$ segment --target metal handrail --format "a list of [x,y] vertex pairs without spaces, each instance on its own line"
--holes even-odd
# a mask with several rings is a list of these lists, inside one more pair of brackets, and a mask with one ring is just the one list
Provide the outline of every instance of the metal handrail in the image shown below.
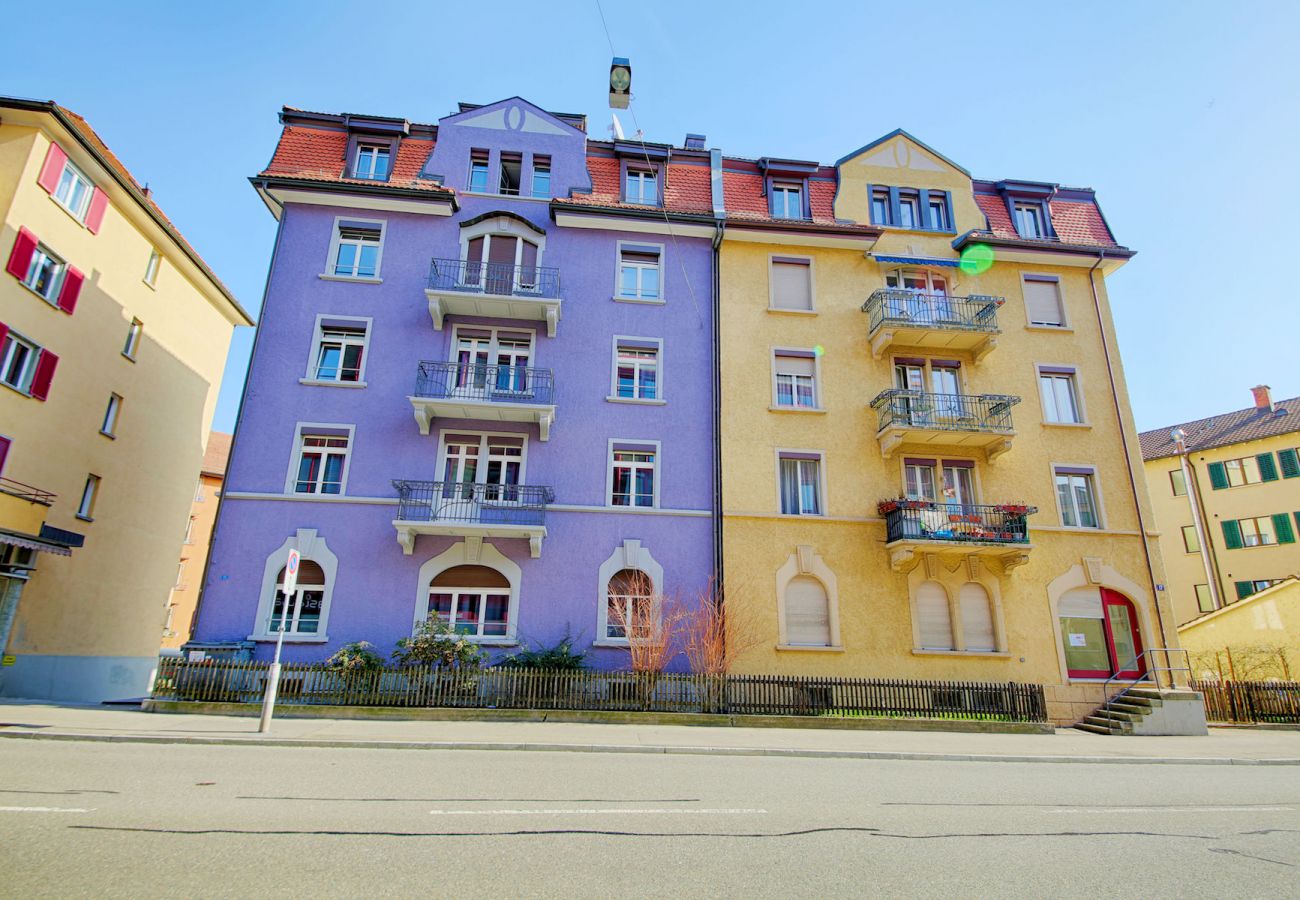
[[486,401],[528,405],[550,405],[554,403],[554,379],[552,370],[522,366],[494,365],[448,361],[423,361],[419,363],[414,396],[423,398]]
[[1037,512],[1037,508],[1023,504],[988,505],[899,499],[884,501],[879,505],[885,516],[888,542],[907,539],[1008,544],[1029,544],[1027,516]]
[[[1110,712],[1112,703],[1118,700],[1135,687],[1145,681],[1152,680],[1157,690],[1161,688],[1159,672],[1169,673],[1169,688],[1177,687],[1173,677],[1174,672],[1188,672],[1189,681],[1193,670],[1190,664],[1190,657],[1187,649],[1160,647],[1146,649],[1135,656],[1127,666],[1122,666],[1103,683],[1104,710]],[[1126,686],[1112,697],[1109,693],[1110,684],[1120,677],[1120,673],[1137,666],[1144,658],[1149,658],[1149,662],[1144,673],[1130,680]],[[1171,652],[1182,654],[1184,666],[1173,666],[1170,657]],[[1164,653],[1165,666],[1157,666],[1155,654]],[[1155,673],[1153,680],[1148,677]]]
[[49,506],[57,499],[57,494],[8,478],[0,477],[0,493],[8,494],[17,498]]
[[514,296],[542,299],[560,299],[560,272],[558,268],[451,259],[433,258],[427,284],[430,289],[469,293]]
[[890,389],[881,392],[869,405],[878,412],[878,431],[893,426],[945,431],[1013,433],[1011,407],[1022,401],[1018,396],[989,394],[985,395],[945,394],[903,389]]
[[397,520],[402,521],[427,522],[456,522],[481,525],[544,525],[547,505],[555,500],[553,490],[550,486],[402,480],[393,480],[393,485],[399,496]]
[[896,288],[883,288],[875,291],[862,306],[862,310],[870,315],[869,330],[873,332],[885,323],[900,327],[916,327],[949,330],[998,333],[997,310],[1005,302],[1003,298],[989,295],[973,295],[965,297]]

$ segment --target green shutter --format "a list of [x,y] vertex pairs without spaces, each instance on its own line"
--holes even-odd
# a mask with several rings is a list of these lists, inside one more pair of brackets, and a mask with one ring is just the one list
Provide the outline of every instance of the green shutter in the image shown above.
[[1227,549],[1240,549],[1243,545],[1242,536],[1240,526],[1236,520],[1226,520],[1221,523],[1225,541],[1225,545]]
[[1295,449],[1286,449],[1278,452],[1278,457],[1280,464],[1283,478],[1291,478],[1300,477],[1300,457]]
[[1209,463],[1208,469],[1210,477],[1212,488],[1216,490],[1227,488],[1229,484],[1224,464],[1219,462]]
[[1295,534],[1292,528],[1289,514],[1283,513],[1272,515],[1272,521],[1278,544],[1286,544],[1295,543]]
[[1272,453],[1262,453],[1256,457],[1262,481],[1266,482],[1278,480],[1278,474]]
[[1254,593],[1253,582],[1247,581],[1236,581],[1235,586],[1238,600],[1244,599],[1250,596]]

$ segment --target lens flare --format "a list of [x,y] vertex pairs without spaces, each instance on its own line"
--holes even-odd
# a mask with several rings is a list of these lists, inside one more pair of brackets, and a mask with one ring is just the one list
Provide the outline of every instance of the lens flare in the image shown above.
[[813,351],[815,356],[819,357],[823,355],[825,351],[824,346],[819,344],[814,346]]
[[983,244],[972,244],[961,251],[959,267],[965,274],[978,275],[988,270],[994,264],[994,251],[990,246]]

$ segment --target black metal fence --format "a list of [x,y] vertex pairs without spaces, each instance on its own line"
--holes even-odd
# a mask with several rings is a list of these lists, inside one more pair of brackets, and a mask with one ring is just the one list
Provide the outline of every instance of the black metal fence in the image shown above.
[[421,361],[418,367],[415,396],[424,398],[503,402],[527,405],[550,405],[554,403],[554,379],[552,370],[522,366],[494,365],[445,361]]
[[944,394],[902,389],[889,389],[880,393],[870,404],[878,413],[878,428],[901,427],[945,431],[987,432],[1008,434],[1013,432],[1011,409],[1022,398],[1006,395],[982,395]]
[[550,486],[396,480],[393,484],[399,494],[398,520],[409,522],[458,522],[488,525],[544,525],[547,505],[555,499]]
[[507,264],[490,262],[434,258],[431,262],[428,287],[435,290],[527,297],[545,299],[560,299],[560,274],[558,268]]
[[998,333],[997,312],[1003,300],[996,296],[975,295],[963,297],[894,288],[876,290],[861,307],[869,315],[869,329],[873,332],[883,325],[944,330],[971,331]]
[[882,502],[887,528],[887,542],[907,539],[1012,544],[1029,544],[1027,516],[1037,512],[1037,508],[1018,504],[984,505],[908,500]]
[[[319,665],[284,664],[277,703],[289,705],[340,705],[498,709],[622,711],[811,716],[864,716],[988,720],[1041,723],[1047,721],[1043,688],[1035,684],[887,680],[747,675],[707,675],[582,671],[543,671],[501,668],[474,670],[416,667],[347,674]],[[261,701],[269,665],[262,662],[195,662],[163,658],[154,686],[153,699],[253,703]]]
[[1193,681],[1190,686],[1204,696],[1207,720],[1216,722],[1300,724],[1300,682],[1270,681],[1246,682],[1222,681]]

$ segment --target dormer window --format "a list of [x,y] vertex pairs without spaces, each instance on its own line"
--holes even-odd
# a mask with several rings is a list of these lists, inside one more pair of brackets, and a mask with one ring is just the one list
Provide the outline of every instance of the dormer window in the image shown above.
[[1014,204],[1015,222],[1016,229],[1020,236],[1027,239],[1040,239],[1047,236],[1044,220],[1042,204],[1036,203],[1030,203],[1018,202]]
[[948,215],[948,209],[945,195],[936,195],[932,193],[928,199],[929,226],[932,230],[945,231],[952,231],[952,225]]
[[658,205],[657,173],[652,169],[641,169],[629,167],[626,174],[625,202],[634,204],[649,205]]
[[390,145],[368,144],[358,144],[354,166],[353,177],[361,179],[386,181],[389,173],[391,150]]
[[771,188],[772,200],[772,217],[779,219],[804,219],[802,187],[798,184],[780,183],[774,183]]
[[916,193],[899,191],[898,219],[897,226],[906,229],[919,229],[923,227],[921,223],[921,210],[919,197]]
[[475,149],[471,151],[471,166],[469,176],[468,191],[485,194],[488,190],[489,150]]
[[522,153],[503,153],[500,157],[500,168],[498,192],[503,195],[514,196],[519,195],[522,178]]
[[871,190],[871,223],[882,225],[889,224],[891,219],[890,212],[889,188],[878,187]]
[[531,195],[535,198],[549,198],[551,194],[551,156],[535,155],[532,158],[533,165],[531,189]]

